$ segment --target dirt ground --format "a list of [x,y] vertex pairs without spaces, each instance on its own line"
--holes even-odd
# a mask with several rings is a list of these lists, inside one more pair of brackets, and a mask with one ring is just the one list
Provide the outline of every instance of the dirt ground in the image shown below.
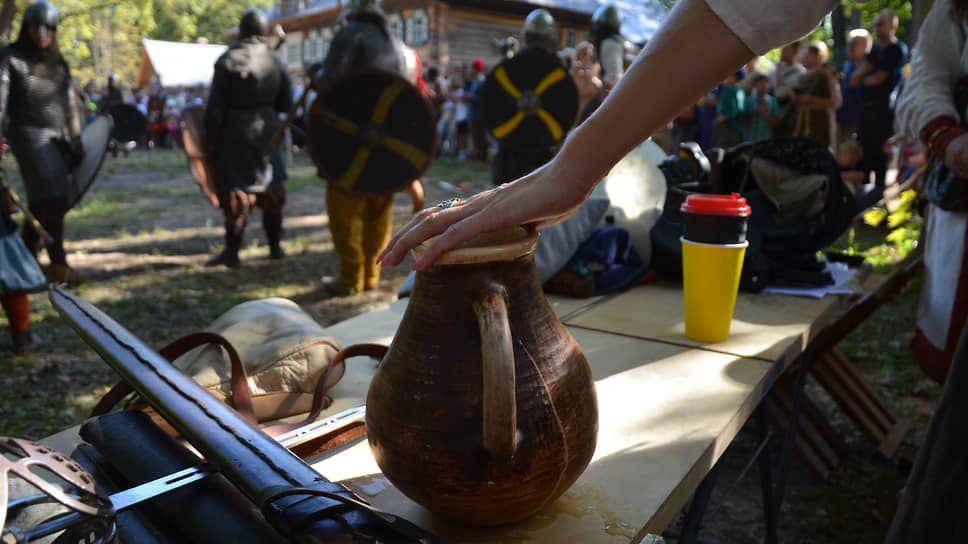
[[[285,217],[287,259],[269,261],[257,212],[248,225],[242,266],[236,269],[207,268],[203,264],[222,247],[221,213],[206,203],[187,174],[183,156],[176,151],[136,152],[129,158],[110,159],[82,206],[67,216],[70,263],[90,278],[73,291],[94,303],[154,347],[200,328],[239,301],[266,296],[290,297],[324,326],[392,302],[409,269],[407,265],[385,270],[378,289],[350,297],[330,298],[320,289],[319,276],[336,274],[337,266],[325,214],[325,189],[307,159],[298,156],[291,171]],[[818,385],[812,383],[808,391],[847,448],[838,468],[824,481],[794,462],[780,519],[780,542],[811,543],[870,543],[882,541],[912,460],[940,390],[923,377],[904,354],[912,332],[916,284],[840,345],[876,390],[914,429],[893,459],[883,459]],[[0,336],[0,434],[37,439],[79,422],[116,377],[60,320],[42,293],[30,296],[35,330],[47,342],[34,356],[9,357],[9,338]],[[745,429],[726,453],[701,538],[711,542],[737,543],[758,542],[764,535],[757,469],[753,469],[728,496],[723,496],[757,446],[754,432]],[[425,177],[428,204],[486,187],[485,167],[438,160]],[[410,217],[411,202],[401,193],[394,202],[394,220],[397,227]]]

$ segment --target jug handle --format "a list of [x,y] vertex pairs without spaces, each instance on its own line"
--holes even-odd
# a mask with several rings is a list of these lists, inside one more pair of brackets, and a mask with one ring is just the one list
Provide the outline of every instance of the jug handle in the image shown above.
[[513,346],[507,311],[506,294],[502,286],[491,289],[472,304],[478,322],[481,338],[483,369],[483,447],[493,458],[507,460],[512,459],[515,448],[516,422],[515,375]]

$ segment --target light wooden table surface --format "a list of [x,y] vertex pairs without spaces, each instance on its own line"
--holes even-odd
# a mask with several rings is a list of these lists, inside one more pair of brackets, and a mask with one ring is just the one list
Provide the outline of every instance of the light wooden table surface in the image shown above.
[[[461,527],[439,519],[401,494],[381,474],[364,439],[307,461],[326,478],[341,482],[377,507],[402,516],[452,542],[637,542],[650,533],[661,533],[673,519],[738,432],[762,398],[780,360],[798,355],[810,332],[841,307],[837,298],[814,300],[772,295],[739,295],[731,339],[720,344],[700,345],[683,336],[681,289],[676,286],[641,286],[617,295],[580,300],[550,297],[549,301],[580,344],[592,368],[598,394],[600,425],[597,448],[592,462],[576,484],[546,510],[519,524],[489,529]],[[329,327],[327,331],[345,345],[362,342],[390,343],[408,302],[403,299],[386,308],[375,310]],[[347,372],[331,393],[335,402],[326,412],[332,413],[364,403],[369,380],[378,362],[357,357],[347,361]],[[77,427],[47,438],[44,443],[68,453],[77,441]]]
[[[581,346],[591,366],[597,387],[600,416],[598,446],[591,464],[574,486],[546,510],[523,522],[506,527],[486,529],[461,527],[439,519],[401,494],[380,473],[364,440],[308,461],[324,476],[343,483],[378,507],[402,516],[452,542],[636,542],[649,533],[660,533],[670,523],[760,402],[776,360],[797,355],[813,329],[841,306],[837,298],[815,300],[773,295],[740,295],[731,337],[726,343],[701,345],[683,336],[682,295],[678,286],[640,286],[617,296],[578,300],[550,297],[551,304]],[[406,306],[406,299],[384,309],[364,314],[327,329],[343,343],[390,341]],[[336,400],[333,411],[363,403],[375,361],[348,361],[348,373],[332,393]]]

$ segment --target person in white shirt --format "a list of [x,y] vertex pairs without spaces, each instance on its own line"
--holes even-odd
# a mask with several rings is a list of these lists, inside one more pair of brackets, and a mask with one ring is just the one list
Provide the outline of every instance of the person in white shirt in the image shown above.
[[[968,537],[968,497],[964,491],[968,481],[968,442],[963,420],[968,410],[968,336],[965,325],[968,308],[968,211],[946,210],[930,203],[922,233],[923,267],[916,336],[911,346],[921,368],[935,379],[945,382],[944,390],[927,429],[886,540],[888,544],[915,542],[965,542]],[[897,122],[908,137],[921,139],[962,181],[968,178],[968,130],[965,126],[964,98],[968,82],[968,0],[936,0],[921,27],[911,63],[911,71],[895,109]]]

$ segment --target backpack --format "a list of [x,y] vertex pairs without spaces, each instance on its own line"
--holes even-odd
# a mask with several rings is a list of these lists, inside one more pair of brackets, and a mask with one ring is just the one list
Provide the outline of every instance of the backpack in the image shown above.
[[682,144],[677,154],[669,157],[659,166],[666,178],[667,194],[663,214],[652,231],[653,251],[651,266],[664,277],[681,278],[681,257],[682,213],[678,210],[688,195],[695,193],[727,194],[737,192],[746,198],[752,209],[747,235],[749,242],[740,281],[740,291],[760,292],[769,284],[802,285],[827,285],[833,281],[815,255],[834,242],[847,228],[858,211],[857,202],[841,180],[839,167],[830,151],[818,141],[800,138],[780,138],[758,142],[744,143],[726,150],[712,149],[707,157],[694,143]]

